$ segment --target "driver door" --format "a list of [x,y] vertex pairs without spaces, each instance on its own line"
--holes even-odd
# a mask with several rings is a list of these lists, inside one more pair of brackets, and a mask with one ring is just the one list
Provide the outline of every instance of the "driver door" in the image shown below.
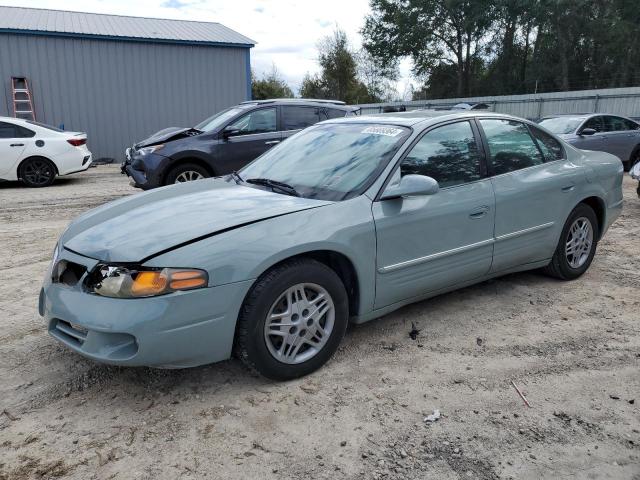
[[277,107],[269,107],[251,111],[229,124],[227,128],[232,127],[237,128],[238,133],[223,140],[220,146],[220,158],[226,172],[219,173],[227,173],[241,168],[277,144],[281,142],[281,133],[277,127]]
[[608,140],[607,135],[605,132],[605,128],[604,121],[602,116],[594,116],[585,121],[578,131],[579,132],[589,127],[597,132],[592,135],[577,135],[575,139],[571,143],[577,148],[585,150],[607,151]]
[[419,174],[432,177],[439,182],[440,189],[436,194],[377,201],[372,206],[377,237],[376,309],[483,276],[490,271],[493,253],[493,235],[495,216],[495,199],[491,182],[486,176],[486,163],[478,141],[476,125],[468,121],[458,121],[431,129],[419,139],[402,161],[390,184],[408,174]]

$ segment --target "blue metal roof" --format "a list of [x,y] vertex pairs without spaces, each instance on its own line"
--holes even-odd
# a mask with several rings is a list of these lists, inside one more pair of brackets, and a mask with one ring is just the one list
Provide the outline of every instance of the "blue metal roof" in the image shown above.
[[245,47],[254,47],[255,41],[219,23],[112,15],[43,9],[0,6],[0,32],[9,33],[87,38],[164,43]]

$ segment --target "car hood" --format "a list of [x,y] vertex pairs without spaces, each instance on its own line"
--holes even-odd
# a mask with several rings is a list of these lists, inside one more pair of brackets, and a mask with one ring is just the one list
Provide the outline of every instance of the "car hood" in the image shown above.
[[328,205],[333,202],[288,196],[256,188],[238,185],[221,178],[196,181],[158,189],[124,198],[87,212],[72,223],[61,238],[61,244],[67,249],[84,256],[107,262],[141,262],[177,247],[220,233],[271,218],[299,211]]
[[169,127],[152,134],[150,137],[135,144],[136,149],[165,142],[172,141],[192,136],[201,132],[192,128],[176,127]]

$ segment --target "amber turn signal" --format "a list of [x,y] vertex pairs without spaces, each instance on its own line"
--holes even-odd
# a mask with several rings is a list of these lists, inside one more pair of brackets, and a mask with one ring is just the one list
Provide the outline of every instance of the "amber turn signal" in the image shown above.
[[169,287],[173,290],[183,290],[197,288],[206,286],[207,282],[207,276],[205,272],[198,270],[180,270],[171,273]]

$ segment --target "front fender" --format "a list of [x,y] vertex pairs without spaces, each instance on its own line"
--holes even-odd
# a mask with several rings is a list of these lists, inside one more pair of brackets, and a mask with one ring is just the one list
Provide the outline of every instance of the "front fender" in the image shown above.
[[215,286],[255,279],[276,264],[288,258],[315,251],[333,251],[341,254],[351,261],[357,276],[360,295],[360,314],[372,310],[375,293],[375,274],[376,250],[375,233],[371,210],[371,200],[364,195],[350,200],[308,210],[288,214],[243,226],[171,251],[150,260],[146,265],[160,267],[175,266],[201,268],[208,272],[211,286]]

